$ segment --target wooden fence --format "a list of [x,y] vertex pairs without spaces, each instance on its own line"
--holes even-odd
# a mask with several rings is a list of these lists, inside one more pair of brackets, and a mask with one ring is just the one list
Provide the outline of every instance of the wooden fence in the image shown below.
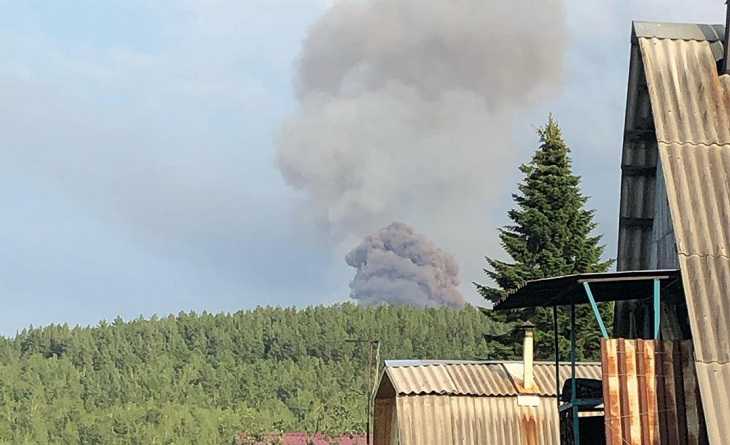
[[603,339],[601,343],[603,388],[606,440],[607,445],[708,444],[694,367],[691,341],[667,341],[612,339]]

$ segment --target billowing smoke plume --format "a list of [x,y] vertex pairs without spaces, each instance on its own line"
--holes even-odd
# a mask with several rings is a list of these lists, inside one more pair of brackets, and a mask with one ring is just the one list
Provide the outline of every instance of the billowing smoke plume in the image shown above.
[[395,222],[365,238],[362,243],[351,251],[346,257],[347,264],[357,269],[356,275],[350,284],[352,298],[366,305],[386,303],[393,304],[405,304],[419,306],[436,306],[445,305],[455,307],[464,306],[464,299],[458,289],[459,284],[458,267],[453,257],[435,246],[423,236],[415,233],[413,229],[406,224]]
[[[496,223],[490,220],[497,197],[503,197],[517,161],[512,142],[513,118],[559,85],[565,31],[562,0],[526,1],[473,0],[338,0],[310,30],[300,57],[297,82],[298,110],[285,122],[279,136],[277,164],[288,184],[305,192],[307,218],[325,227],[339,246],[351,246],[364,235],[395,220],[414,221],[420,230],[458,256],[471,281],[478,278],[483,255],[493,253]],[[520,131],[532,131],[536,122],[521,122]]]

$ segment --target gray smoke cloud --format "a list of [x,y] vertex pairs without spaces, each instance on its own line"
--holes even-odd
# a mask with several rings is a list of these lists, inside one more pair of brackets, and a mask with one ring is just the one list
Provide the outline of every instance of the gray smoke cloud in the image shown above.
[[465,301],[458,289],[460,283],[458,265],[452,256],[438,248],[430,241],[406,224],[395,222],[368,236],[346,256],[346,263],[358,270],[350,285],[352,298],[366,305],[387,303],[392,304],[405,304],[419,306],[441,306],[462,307]]
[[338,0],[313,26],[303,44],[296,84],[299,107],[284,123],[277,142],[277,164],[288,185],[305,192],[304,218],[324,227],[343,252],[375,229],[395,220],[409,220],[438,244],[455,253],[470,281],[478,277],[483,256],[496,248],[491,208],[507,192],[506,186],[517,162],[511,136],[514,117],[554,91],[560,83],[565,32],[563,1],[545,0],[540,2],[485,0]]

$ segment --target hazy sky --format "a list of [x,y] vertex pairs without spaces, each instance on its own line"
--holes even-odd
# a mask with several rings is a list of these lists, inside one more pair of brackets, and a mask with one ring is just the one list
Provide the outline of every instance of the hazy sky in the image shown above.
[[[304,305],[343,301],[348,293],[347,284],[354,274],[331,243],[299,210],[307,204],[302,192],[288,188],[275,164],[277,136],[285,119],[298,109],[294,81],[297,59],[308,29],[331,6],[328,0],[279,0],[142,2],[23,2],[0,0],[0,194],[5,210],[0,223],[0,293],[6,303],[0,313],[0,333],[10,335],[26,326],[58,322],[91,324],[120,315],[125,318],[191,310],[230,311],[262,305]],[[516,164],[528,158],[536,143],[535,130],[552,110],[572,147],[575,167],[597,216],[609,256],[615,256],[619,170],[631,19],[723,23],[724,1],[641,0],[609,1],[566,0],[565,8],[568,37],[560,86],[553,98],[535,105],[514,119],[512,132],[520,152],[513,157],[513,173],[493,184],[496,197],[484,202],[485,231],[491,235],[504,218],[517,177]],[[493,239],[484,246],[484,254],[495,255]],[[463,287],[467,300],[478,302],[470,288]],[[476,267],[482,259],[459,259]],[[466,283],[481,277],[461,276]]]

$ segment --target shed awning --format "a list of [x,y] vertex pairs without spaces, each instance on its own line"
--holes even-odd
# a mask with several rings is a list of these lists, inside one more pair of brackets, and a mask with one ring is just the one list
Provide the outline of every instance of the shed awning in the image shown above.
[[650,270],[578,274],[528,281],[524,286],[508,296],[505,300],[494,306],[494,310],[500,310],[536,307],[566,306],[573,304],[585,304],[589,303],[583,283],[589,283],[596,302],[605,302],[642,299],[652,297],[654,280],[660,280],[662,294],[670,296],[682,293],[680,271],[676,269],[670,270]]

